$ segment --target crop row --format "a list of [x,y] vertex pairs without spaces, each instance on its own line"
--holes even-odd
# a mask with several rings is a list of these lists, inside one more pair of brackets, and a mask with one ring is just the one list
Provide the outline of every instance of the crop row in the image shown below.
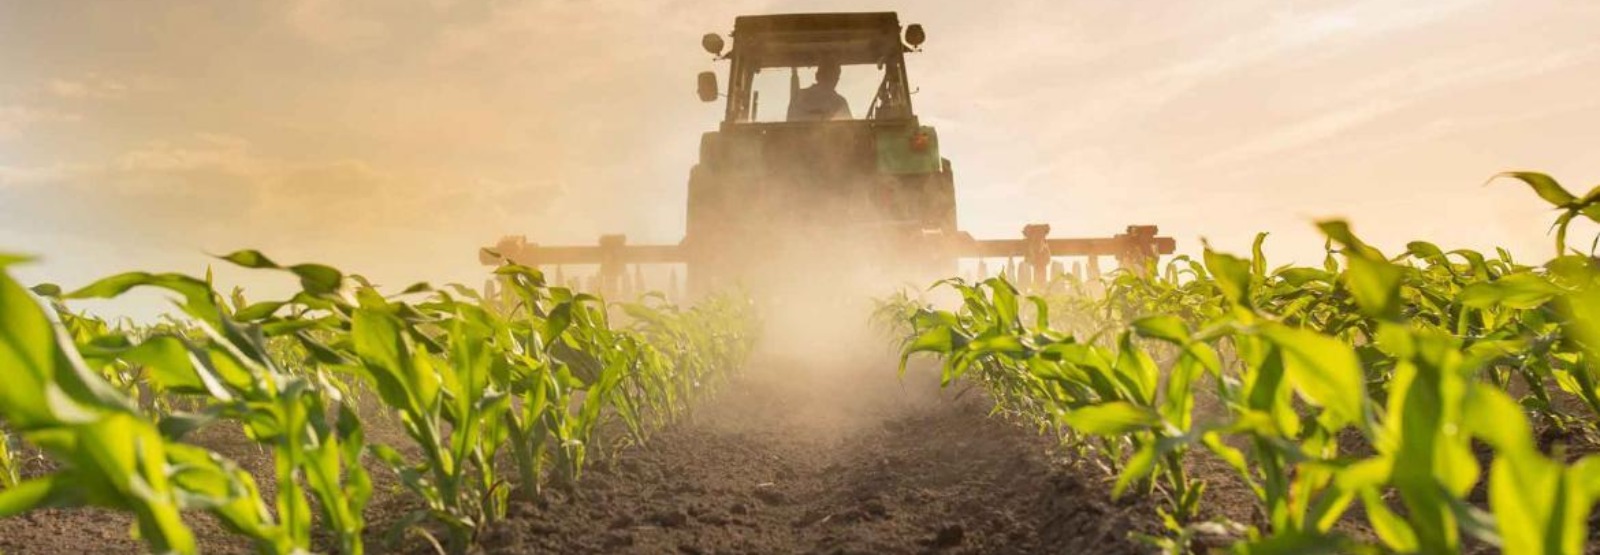
[[[265,554],[313,550],[313,527],[326,536],[318,545],[352,555],[364,552],[365,509],[374,492],[368,466],[391,471],[420,507],[397,525],[429,539],[441,551],[464,552],[484,526],[504,516],[511,496],[537,496],[547,484],[570,487],[594,452],[608,442],[639,442],[740,365],[752,344],[754,325],[747,301],[717,296],[684,310],[653,300],[611,306],[598,297],[546,285],[539,271],[513,265],[496,270],[508,298],[487,303],[469,289],[418,284],[388,297],[359,277],[317,264],[281,266],[255,251],[240,251],[223,258],[242,267],[291,273],[301,290],[288,299],[253,303],[215,291],[207,275],[128,273],[105,278],[66,295],[51,285],[27,290],[4,271],[21,258],[0,256],[0,260],[0,434],[9,429],[20,442],[0,441],[0,518],[44,506],[99,506],[130,512],[138,535],[153,552],[194,553],[198,546],[182,512],[208,512],[230,530],[249,538]],[[173,293],[184,318],[169,326],[117,326],[69,312],[66,300],[116,297],[139,286]],[[270,498],[237,463],[190,441],[195,431],[214,425],[236,429],[272,454],[275,492]],[[399,423],[408,441],[393,445],[367,439],[373,405]],[[41,476],[23,476],[8,442],[43,451],[56,469]]]
[[[1202,261],[1179,257],[1163,267],[1121,272],[1104,285],[1103,296],[1022,296],[1004,279],[941,282],[961,295],[960,308],[945,311],[902,301],[884,308],[907,324],[903,354],[930,353],[941,359],[944,384],[961,378],[986,387],[999,409],[1058,431],[1068,449],[1113,471],[1115,496],[1136,491],[1160,499],[1169,537],[1151,539],[1173,552],[1202,549],[1218,527],[1203,505],[1209,479],[1190,472],[1198,455],[1221,461],[1254,501],[1254,516],[1227,544],[1239,553],[1367,552],[1455,553],[1476,545],[1497,546],[1507,553],[1580,553],[1593,540],[1587,527],[1600,492],[1600,455],[1574,456],[1563,449],[1592,449],[1600,413],[1600,258],[1565,251],[1538,268],[1516,264],[1504,251],[1496,257],[1414,241],[1400,256],[1387,256],[1335,221],[1320,224],[1331,245],[1323,266],[1268,268],[1257,240],[1252,257],[1242,258],[1206,249]],[[1600,222],[1600,187],[1580,199],[1540,174],[1514,174],[1562,211],[1558,244],[1564,249],[1565,226],[1580,215]]]

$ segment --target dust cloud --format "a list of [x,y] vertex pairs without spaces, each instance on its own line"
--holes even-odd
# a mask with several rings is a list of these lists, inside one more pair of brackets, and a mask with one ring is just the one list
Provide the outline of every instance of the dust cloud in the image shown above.
[[903,377],[897,376],[898,355],[895,338],[871,320],[875,301],[915,282],[915,277],[865,241],[852,243],[855,248],[842,252],[838,243],[793,241],[776,274],[777,281],[749,285],[761,294],[757,297],[764,326],[759,348],[744,371],[745,389],[762,390],[788,404],[780,426],[807,441],[832,443],[926,408],[947,396],[938,389],[937,377],[915,363]]

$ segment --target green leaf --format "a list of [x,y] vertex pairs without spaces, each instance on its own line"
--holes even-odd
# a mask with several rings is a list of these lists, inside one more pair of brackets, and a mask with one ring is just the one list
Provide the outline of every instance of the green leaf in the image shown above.
[[18,264],[28,263],[36,259],[31,256],[13,254],[0,252],[0,271],[10,266]]
[[0,416],[18,426],[26,427],[51,423],[56,419],[49,409],[44,396],[55,372],[56,356],[54,352],[55,332],[50,321],[34,298],[8,275],[0,272],[0,331],[0,384]]
[[270,301],[251,304],[238,310],[234,315],[235,320],[247,322],[267,318],[282,307],[287,304],[286,302]]
[[240,250],[218,257],[224,260],[243,267],[255,269],[279,269],[278,265],[262,253],[256,250]]
[[1350,347],[1339,340],[1302,329],[1271,323],[1262,325],[1262,333],[1282,351],[1286,375],[1290,382],[1308,402],[1324,407],[1335,416],[1337,424],[1364,423],[1367,398],[1365,388],[1365,378],[1358,357]]
[[[178,393],[205,394],[220,402],[232,402],[236,397],[229,388],[229,378],[215,372],[213,368],[201,362],[202,353],[193,353],[181,338],[170,336],[156,336],[123,354],[125,360],[143,366],[151,371],[151,380],[162,388]],[[250,381],[246,375],[235,376],[238,385],[248,388]]]
[[1154,410],[1124,401],[1116,401],[1097,405],[1092,405],[1073,410],[1063,416],[1063,420],[1071,427],[1085,433],[1100,435],[1122,435],[1151,428],[1160,424],[1160,417]]
[[300,278],[301,285],[304,291],[313,295],[330,295],[338,292],[342,285],[343,277],[340,271],[329,266],[317,264],[297,264],[287,269]]
[[924,331],[902,349],[902,354],[899,369],[900,375],[904,374],[910,356],[915,353],[928,352],[944,355],[951,354],[954,349],[954,333],[949,326],[940,325]]
[[1490,181],[1503,178],[1510,178],[1519,180],[1528,185],[1538,196],[1556,207],[1564,207],[1576,201],[1576,197],[1566,190],[1553,178],[1543,173],[1523,171],[1502,172],[1492,177]]
[[0,417],[23,429],[66,422],[79,423],[91,420],[102,410],[134,411],[133,403],[96,373],[87,368],[78,354],[71,338],[59,328],[36,298],[4,272],[0,272],[0,324],[0,371]]
[[1491,281],[1473,283],[1462,290],[1458,298],[1463,305],[1476,308],[1489,308],[1497,305],[1520,310],[1536,308],[1544,304],[1562,293],[1562,289],[1537,275],[1525,272],[1513,274]]
[[1536,453],[1532,430],[1520,406],[1505,393],[1496,389],[1487,387],[1474,387],[1463,405],[1462,418],[1467,432],[1489,444],[1498,451],[1515,454]]
[[1159,369],[1148,353],[1133,344],[1132,334],[1124,332],[1119,336],[1117,357],[1115,364],[1115,376],[1119,383],[1122,383],[1138,402],[1145,404],[1153,403],[1155,396],[1155,389],[1159,379]]
[[286,270],[294,274],[299,278],[304,291],[315,296],[329,295],[337,292],[342,285],[343,277],[341,272],[329,266],[318,264],[297,264],[284,268],[257,250],[241,250],[218,257],[222,259],[243,267],[254,269],[277,269]]
[[1130,457],[1119,474],[1113,487],[1112,494],[1113,499],[1120,498],[1132,484],[1145,479],[1155,470],[1159,455],[1156,442],[1146,442]]
[[1017,327],[1020,312],[1017,297],[1018,291],[1009,283],[1003,279],[997,277],[984,281],[985,285],[989,286],[993,292],[992,305],[995,312],[996,322],[1002,329],[1008,331]]
[[65,299],[112,298],[119,296],[136,287],[146,286],[164,289],[177,293],[186,299],[181,307],[188,315],[220,328],[220,309],[216,303],[218,298],[208,282],[189,276],[175,273],[153,274],[146,272],[129,272],[101,279],[66,295]]
[[40,478],[24,481],[8,489],[0,490],[0,519],[18,515],[40,507],[53,506],[69,506],[81,504],[81,502],[68,502],[76,497],[72,492],[73,488],[67,482],[67,476],[63,474],[52,474]]
[[1445,255],[1441,248],[1432,243],[1423,241],[1413,241],[1407,244],[1407,250],[1410,255],[1419,259],[1432,261],[1445,262]]
[[1249,263],[1234,256],[1215,252],[1207,248],[1203,254],[1204,259],[1207,270],[1213,275],[1216,285],[1222,292],[1225,298],[1234,304],[1246,306],[1251,306],[1250,292],[1251,276],[1251,267]]
[[1141,336],[1166,341],[1180,346],[1186,344],[1190,341],[1189,331],[1183,319],[1170,314],[1141,318],[1132,322],[1131,327]]
[[1371,260],[1386,260],[1387,258],[1380,252],[1355,236],[1348,223],[1341,220],[1318,221],[1318,227],[1326,237],[1344,247],[1343,252],[1350,258],[1363,258]]
[[1321,534],[1299,531],[1285,531],[1233,547],[1233,553],[1241,555],[1317,555],[1324,554],[1331,555],[1352,553],[1350,541],[1340,535]]
[[1400,288],[1405,275],[1404,269],[1381,259],[1358,257],[1350,257],[1349,262],[1349,269],[1343,274],[1344,282],[1364,314],[1374,318],[1395,319],[1400,315]]
[[1018,337],[1013,335],[1002,333],[997,329],[993,329],[973,339],[965,348],[974,353],[998,353],[1016,355],[1024,353],[1026,348]]
[[1252,245],[1252,254],[1251,265],[1252,275],[1256,278],[1264,278],[1267,273],[1267,263],[1263,251],[1263,244],[1268,235],[1265,231],[1256,235]]
[[1372,526],[1374,532],[1387,547],[1395,552],[1408,553],[1418,551],[1418,540],[1413,529],[1404,519],[1393,512],[1384,501],[1375,488],[1361,490],[1361,498],[1367,511],[1367,520]]

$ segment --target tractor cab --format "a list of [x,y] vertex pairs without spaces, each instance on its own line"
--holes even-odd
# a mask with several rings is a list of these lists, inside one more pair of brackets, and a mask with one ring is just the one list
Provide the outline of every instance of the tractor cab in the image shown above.
[[[707,34],[701,45],[720,59],[731,60],[724,125],[795,121],[792,107],[804,89],[814,85],[814,70],[829,66],[841,68],[836,90],[848,104],[849,111],[826,119],[882,121],[914,119],[903,55],[916,49],[926,36],[919,25],[910,26],[903,32],[894,13],[869,13],[861,14],[807,14],[737,17],[732,51],[724,53],[725,43],[719,34]],[[720,96],[714,72],[701,73],[699,94],[702,101],[713,102]]]

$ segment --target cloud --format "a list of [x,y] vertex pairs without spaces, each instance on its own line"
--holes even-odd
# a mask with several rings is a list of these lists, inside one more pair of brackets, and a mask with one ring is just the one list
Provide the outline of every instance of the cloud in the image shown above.
[[[1200,165],[1247,168],[1260,159],[1288,152],[1313,153],[1308,147],[1326,141],[1364,125],[1375,123],[1402,110],[1423,105],[1442,95],[1495,83],[1514,83],[1581,65],[1600,62],[1600,46],[1587,45],[1558,53],[1509,58],[1487,63],[1476,52],[1419,61],[1384,75],[1379,75],[1350,87],[1341,94],[1330,94],[1314,112],[1299,120],[1229,148],[1216,151],[1200,160]],[[1525,119],[1549,112],[1553,106],[1533,106],[1512,117],[1488,117],[1481,115],[1447,118],[1440,123],[1458,129],[1475,122],[1484,125]],[[1415,139],[1418,134],[1438,135],[1439,129],[1429,126],[1366,138],[1363,142],[1392,143],[1396,133]],[[1593,105],[1586,99],[1579,104],[1561,106],[1558,110],[1579,109]]]
[[[469,171],[407,168],[357,157],[287,158],[263,152],[252,140],[229,134],[197,133],[181,138],[146,142],[92,163],[0,167],[0,188],[16,206],[46,206],[42,211],[29,211],[22,228],[72,221],[93,221],[90,228],[59,227],[64,233],[89,237],[110,237],[208,249],[230,249],[242,245],[275,249],[304,249],[317,246],[330,249],[385,248],[423,236],[435,236],[445,229],[464,236],[492,238],[546,213],[562,201],[557,188],[541,180],[511,180],[477,176]],[[465,260],[471,248],[457,245]]]
[[270,171],[280,162],[263,159],[253,152],[249,141],[234,136],[208,133],[196,133],[190,141],[179,143],[160,141],[147,143],[124,152],[110,165],[116,172],[131,173],[175,173],[203,171],[242,176],[257,176]]
[[75,123],[83,119],[80,114],[41,107],[16,104],[0,105],[0,139],[13,137],[38,124],[63,123]]
[[[1170,21],[1161,36],[1131,35],[1135,38],[1113,37],[1115,48],[1089,44],[1087,51],[1098,53],[1096,58],[1084,59],[1082,55],[1044,57],[1041,63],[1054,64],[1069,61],[1082,68],[1065,67],[1058,71],[1042,71],[1036,66],[994,65],[1002,72],[1024,72],[1030,82],[1037,75],[1055,73],[1082,81],[1034,87],[1007,100],[1009,105],[1031,107],[1054,105],[1062,90],[1082,89],[1081,102],[1064,108],[1069,115],[1051,132],[1065,138],[1086,129],[1118,125],[1132,119],[1150,117],[1205,86],[1229,87],[1246,73],[1265,67],[1290,66],[1337,54],[1343,49],[1378,42],[1430,25],[1482,4],[1487,0],[1443,0],[1410,7],[1383,0],[1369,0],[1326,7],[1298,8],[1291,4],[1206,4],[1205,16],[1234,10],[1233,18],[1204,23]],[[976,83],[1004,82],[1015,77],[972,80]],[[1077,73],[1087,68],[1092,74]],[[1275,14],[1263,19],[1261,13]]]
[[122,81],[92,73],[77,79],[54,78],[46,84],[46,89],[54,96],[65,99],[78,100],[84,99],[105,100],[122,98],[129,92],[130,87]]
[[42,185],[62,182],[77,176],[87,173],[85,167],[61,164],[52,165],[35,167],[20,167],[0,165],[0,187],[20,187]]

